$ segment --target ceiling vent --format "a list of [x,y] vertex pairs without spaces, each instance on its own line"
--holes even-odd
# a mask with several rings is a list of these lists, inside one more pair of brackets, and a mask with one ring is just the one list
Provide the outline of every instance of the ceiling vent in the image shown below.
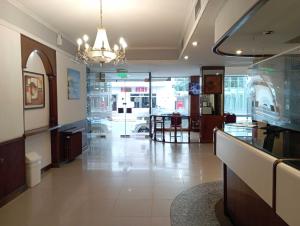
[[300,44],[300,36],[298,36],[286,42],[288,44]]
[[201,8],[201,0],[197,0],[197,2],[195,6],[195,17],[196,19]]

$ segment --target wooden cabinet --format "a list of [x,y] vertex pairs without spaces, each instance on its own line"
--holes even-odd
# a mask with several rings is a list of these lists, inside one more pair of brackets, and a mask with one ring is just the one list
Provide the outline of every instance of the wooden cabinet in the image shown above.
[[213,141],[213,131],[215,127],[217,127],[221,129],[223,127],[224,117],[219,115],[202,115],[200,118],[200,143],[212,143]]
[[66,162],[74,160],[74,159],[82,153],[82,130],[80,129],[78,130],[69,130],[62,132],[62,144],[61,161]]
[[16,139],[6,142],[0,144],[0,207],[6,203],[17,194],[22,191],[26,189],[25,168],[25,148],[24,137]]

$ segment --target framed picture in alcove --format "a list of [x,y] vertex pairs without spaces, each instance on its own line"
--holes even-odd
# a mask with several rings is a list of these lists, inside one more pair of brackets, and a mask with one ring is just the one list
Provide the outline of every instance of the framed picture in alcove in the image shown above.
[[42,74],[27,71],[23,71],[24,99],[24,107],[25,109],[29,109],[44,108],[45,106],[45,92],[44,75]]
[[218,75],[205,75],[203,78],[203,93],[206,94],[221,94],[222,92],[222,76]]

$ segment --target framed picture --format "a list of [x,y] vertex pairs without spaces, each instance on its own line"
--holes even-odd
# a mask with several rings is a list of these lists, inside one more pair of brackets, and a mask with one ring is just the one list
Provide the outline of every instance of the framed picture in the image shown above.
[[24,108],[27,109],[44,108],[45,106],[45,94],[44,79],[44,75],[42,74],[25,71],[23,71],[24,92]]
[[68,88],[68,99],[73,100],[79,100],[80,98],[80,72],[76,70],[70,68],[67,70]]
[[203,78],[203,93],[206,94],[221,94],[222,92],[222,76],[218,75],[205,75]]

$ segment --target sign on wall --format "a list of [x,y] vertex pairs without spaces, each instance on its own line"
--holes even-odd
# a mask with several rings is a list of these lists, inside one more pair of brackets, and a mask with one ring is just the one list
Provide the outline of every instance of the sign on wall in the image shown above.
[[80,99],[80,72],[76,70],[69,68],[67,69],[68,83],[68,99],[72,100],[79,99]]
[[24,84],[24,108],[27,109],[44,108],[45,106],[45,94],[44,79],[44,75],[42,74],[25,71],[23,72],[24,80],[23,78]]

